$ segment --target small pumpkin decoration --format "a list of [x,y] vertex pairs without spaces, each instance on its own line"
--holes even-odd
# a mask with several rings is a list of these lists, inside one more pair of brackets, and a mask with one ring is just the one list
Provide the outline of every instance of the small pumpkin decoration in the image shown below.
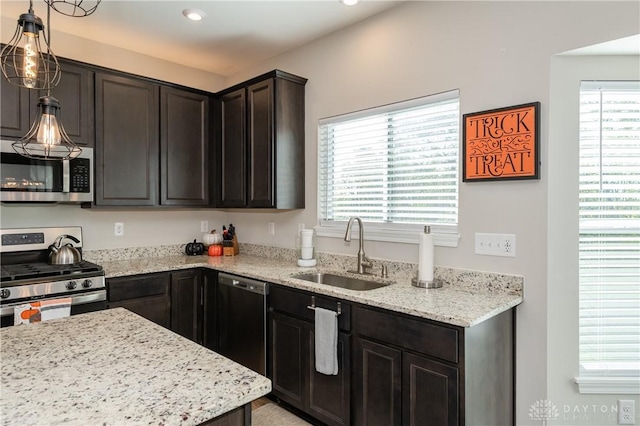
[[203,235],[203,241],[205,245],[209,246],[222,243],[222,235],[216,233],[215,229],[210,232],[212,233],[204,234]]
[[209,246],[208,251],[208,255],[211,256],[222,256],[223,252],[223,248],[222,245],[218,244],[213,244]]

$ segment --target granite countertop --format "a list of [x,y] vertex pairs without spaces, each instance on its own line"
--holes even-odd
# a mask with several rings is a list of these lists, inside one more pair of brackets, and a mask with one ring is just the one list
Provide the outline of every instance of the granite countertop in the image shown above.
[[349,275],[345,272],[328,268],[302,268],[289,261],[285,260],[240,254],[236,256],[225,257],[193,256],[169,256],[100,262],[109,278],[198,267],[206,267],[225,272],[313,292],[346,300],[464,327],[470,327],[518,305],[523,301],[522,277],[507,275],[483,273],[476,271],[436,268],[436,278],[444,282],[443,288],[427,289],[413,287],[410,282],[410,276],[400,274],[392,275],[387,279],[371,276],[366,278],[390,284],[387,286],[369,291],[354,291],[296,279],[291,277],[302,272],[321,271]]
[[33,324],[7,327],[0,330],[2,342],[2,366],[0,407],[3,425],[47,424],[92,425],[154,424],[159,425],[197,425],[257,399],[271,391],[270,380],[220,355],[122,308],[117,308]]

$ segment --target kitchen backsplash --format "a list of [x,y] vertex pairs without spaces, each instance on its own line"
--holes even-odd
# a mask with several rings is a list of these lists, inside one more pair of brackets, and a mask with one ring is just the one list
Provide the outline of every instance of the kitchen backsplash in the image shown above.
[[[492,291],[522,294],[524,290],[524,276],[436,266],[434,272],[434,278],[441,281],[445,284],[472,291]],[[149,247],[141,247],[84,251],[83,259],[97,263],[122,260],[185,255],[185,244]],[[283,260],[295,264],[298,257],[298,250],[278,247],[240,243],[240,254],[245,255]],[[389,277],[399,279],[410,279],[417,276],[418,267],[417,263],[412,263],[375,259],[371,259],[373,264],[371,271],[376,275],[380,275],[383,264],[387,267]],[[353,269],[356,263],[356,257],[326,253],[317,253],[318,268],[343,271]]]
[[146,258],[172,256],[185,254],[185,244],[177,244],[175,245],[168,245],[148,247],[138,247],[126,248],[91,250],[83,251],[83,259],[89,261],[100,264],[102,262]]

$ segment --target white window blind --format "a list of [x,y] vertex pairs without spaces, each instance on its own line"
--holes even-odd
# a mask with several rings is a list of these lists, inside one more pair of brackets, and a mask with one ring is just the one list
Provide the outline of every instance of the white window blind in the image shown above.
[[432,225],[435,232],[457,233],[458,202],[459,122],[459,91],[448,92],[331,118],[319,120],[319,203],[321,227],[342,224],[353,216],[358,216],[369,225],[377,224],[383,228],[416,232],[426,224]]
[[640,370],[640,82],[582,82],[580,98],[579,220],[579,342],[581,378],[595,376],[631,378],[636,387],[640,382],[635,381]]

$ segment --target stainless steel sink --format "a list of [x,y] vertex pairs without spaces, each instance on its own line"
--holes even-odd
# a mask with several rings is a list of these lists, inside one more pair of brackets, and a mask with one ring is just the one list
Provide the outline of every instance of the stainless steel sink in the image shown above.
[[387,286],[388,284],[359,278],[342,276],[329,273],[305,273],[303,274],[294,275],[293,278],[299,279],[316,283],[322,284],[358,291],[365,291]]

